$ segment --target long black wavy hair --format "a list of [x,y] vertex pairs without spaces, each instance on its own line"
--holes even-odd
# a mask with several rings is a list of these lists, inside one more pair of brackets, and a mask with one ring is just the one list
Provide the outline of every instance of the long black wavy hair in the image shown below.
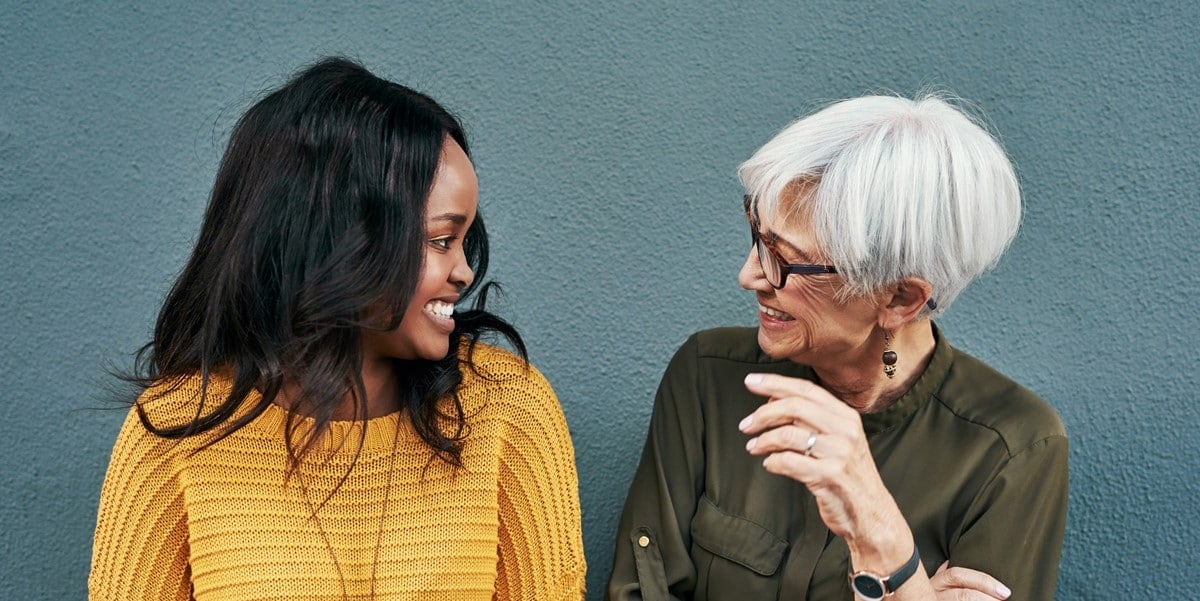
[[[378,327],[379,309],[392,318],[387,330],[397,327],[420,279],[425,242],[424,217],[426,202],[446,139],[470,151],[460,122],[430,97],[379,77],[345,58],[329,58],[312,65],[255,104],[235,125],[218,172],[195,248],[160,310],[152,340],[139,351],[130,380],[141,388],[172,391],[197,374],[203,379],[199,403],[189,423],[155,425],[139,402],[136,407],[143,426],[158,436],[177,439],[215,431],[211,444],[255,420],[280,394],[286,382],[296,388],[300,405],[289,407],[285,438],[293,468],[329,428],[334,411],[350,397],[358,420],[368,418],[361,374],[361,331]],[[458,313],[448,355],[440,360],[395,361],[401,399],[415,430],[437,456],[457,466],[468,427],[456,390],[462,380],[461,345],[467,343],[466,365],[470,366],[470,350],[485,332],[500,333],[525,358],[526,350],[514,327],[484,309],[491,283],[480,286],[488,265],[488,241],[482,218],[477,216],[464,238],[465,256],[476,277],[462,296],[478,293],[472,309]],[[209,395],[210,381],[216,371],[233,385],[227,395]],[[297,437],[298,407],[315,421],[314,429]],[[238,411],[256,389],[262,396],[246,411]],[[453,398],[452,411],[439,410],[438,399]]]

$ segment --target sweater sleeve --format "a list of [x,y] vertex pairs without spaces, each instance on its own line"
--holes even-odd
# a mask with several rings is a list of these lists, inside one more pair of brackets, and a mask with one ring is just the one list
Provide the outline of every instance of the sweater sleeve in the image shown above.
[[109,600],[188,600],[191,596],[188,537],[183,491],[173,458],[177,455],[176,442],[160,438],[147,431],[140,422],[135,409],[127,417],[116,442],[101,492],[89,579],[89,598],[94,601]]
[[555,394],[543,376],[531,367],[526,371],[522,365],[520,375],[510,374],[494,384],[490,401],[503,405],[506,423],[499,461],[499,555],[495,597],[500,600],[579,600],[583,597],[586,568],[582,542],[581,515],[573,447],[562,410]]

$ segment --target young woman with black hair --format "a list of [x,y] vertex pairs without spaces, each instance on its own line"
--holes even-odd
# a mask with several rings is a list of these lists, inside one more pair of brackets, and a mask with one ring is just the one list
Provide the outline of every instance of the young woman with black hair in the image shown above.
[[[232,132],[195,248],[161,309],[152,341],[140,353],[135,381],[141,391],[118,437],[101,495],[89,586],[91,599],[581,599],[585,572],[573,451],[561,409],[547,381],[528,364],[521,339],[509,324],[485,311],[486,285],[470,311],[454,309],[481,284],[489,253],[483,221],[477,215],[478,187],[463,131],[456,119],[429,97],[379,78],[345,59],[326,59],[304,71],[249,109]],[[488,332],[506,337],[520,356],[480,341]]]

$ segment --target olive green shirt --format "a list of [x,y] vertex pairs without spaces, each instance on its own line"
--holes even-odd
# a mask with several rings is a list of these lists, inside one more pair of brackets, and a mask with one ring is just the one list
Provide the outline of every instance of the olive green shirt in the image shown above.
[[[706,330],[691,337],[674,356],[660,384],[641,461],[633,479],[620,522],[607,599],[788,600],[852,600],[847,576],[851,567],[845,541],[830,534],[820,517],[814,499],[803,484],[768,472],[744,447],[748,437],[740,432],[737,424],[765,401],[747,391],[742,381],[749,372],[767,372],[814,380],[812,369],[784,360],[774,360],[761,353],[753,327]],[[931,574],[943,562],[988,572],[1013,590],[1010,600],[1053,599],[1067,511],[1068,443],[1059,416],[1042,399],[970,356],[952,348],[935,328],[936,348],[925,371],[906,394],[884,412],[862,415],[863,426],[880,474],[912,530],[926,571]]]

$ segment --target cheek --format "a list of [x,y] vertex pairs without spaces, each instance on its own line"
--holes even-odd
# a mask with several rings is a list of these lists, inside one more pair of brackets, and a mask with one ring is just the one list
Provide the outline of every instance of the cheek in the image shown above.
[[432,296],[436,296],[440,288],[438,276],[441,271],[441,266],[439,260],[442,258],[435,253],[426,252],[421,271],[414,294],[414,302],[422,304]]
[[793,276],[787,285],[777,297],[782,309],[792,315],[795,320],[789,339],[804,345],[819,344],[841,330],[846,319],[841,307],[834,297],[834,293],[827,282],[811,281],[794,282],[797,277]]
[[832,308],[836,306],[831,294],[827,293],[821,283],[808,281],[796,282],[797,276],[792,276],[784,289],[776,294],[783,309],[798,319],[820,319],[830,313]]
[[419,289],[410,302],[404,313],[403,321],[401,323],[401,329],[416,322],[423,310],[423,302],[419,297],[420,291]]
[[419,329],[424,319],[424,307],[432,295],[430,288],[423,279],[418,282],[418,286],[414,291],[404,312],[402,320],[397,329],[401,337],[411,337],[414,331]]

